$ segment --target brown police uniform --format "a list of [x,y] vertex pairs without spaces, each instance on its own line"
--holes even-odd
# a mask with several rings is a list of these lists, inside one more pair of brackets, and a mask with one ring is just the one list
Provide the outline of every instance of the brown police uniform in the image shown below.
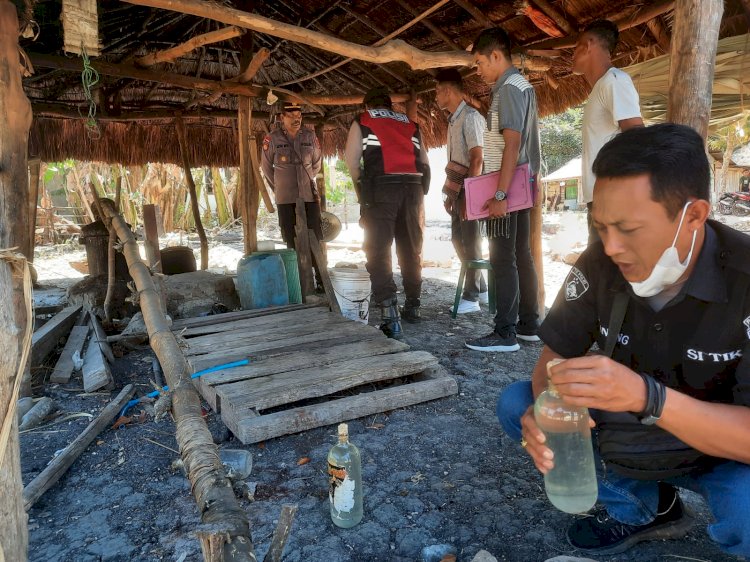
[[294,228],[296,223],[295,206],[297,198],[301,198],[305,203],[308,225],[321,240],[322,234],[319,199],[319,195],[315,186],[315,178],[320,170],[322,163],[321,148],[313,130],[302,127],[293,140],[282,127],[280,127],[264,137],[261,165],[263,173],[274,193],[278,209],[279,225],[285,242],[289,248],[294,248],[295,233]]

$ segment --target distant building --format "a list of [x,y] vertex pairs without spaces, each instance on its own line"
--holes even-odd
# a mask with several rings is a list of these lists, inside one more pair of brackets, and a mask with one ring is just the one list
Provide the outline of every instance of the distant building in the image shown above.
[[546,208],[550,210],[576,210],[583,205],[583,195],[581,186],[582,170],[582,158],[578,157],[571,160],[557,170],[542,178],[541,183],[544,190],[544,195]]

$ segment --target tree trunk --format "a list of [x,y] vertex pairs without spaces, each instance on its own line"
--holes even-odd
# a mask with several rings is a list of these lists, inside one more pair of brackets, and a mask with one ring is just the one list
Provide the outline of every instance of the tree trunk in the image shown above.
[[185,177],[188,187],[193,218],[200,239],[201,249],[201,270],[206,270],[208,266],[208,243],[205,231],[202,222],[200,214],[198,197],[196,192],[196,188],[192,174],[189,161],[187,140],[184,125],[180,117],[176,117],[175,122],[182,159]]
[[682,0],[675,3],[668,96],[667,121],[691,126],[705,139],[707,135],[710,115],[715,64],[720,25],[724,8],[722,0]]
[[110,202],[103,201],[106,216],[110,217],[120,239],[124,244],[124,252],[131,275],[139,292],[141,308],[152,347],[162,367],[166,381],[172,395],[172,409],[176,424],[176,437],[193,493],[201,513],[202,522],[212,527],[202,540],[206,542],[221,543],[222,553],[210,560],[243,561],[256,562],[247,515],[237,502],[220,460],[217,449],[201,413],[200,399],[191,379],[191,370],[168,324],[161,307],[160,296],[146,266],[141,260],[137,242],[121,216],[115,213]]

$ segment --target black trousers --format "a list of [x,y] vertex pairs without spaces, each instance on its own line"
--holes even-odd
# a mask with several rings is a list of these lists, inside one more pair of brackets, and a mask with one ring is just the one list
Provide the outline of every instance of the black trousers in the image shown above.
[[[460,210],[464,200],[464,192],[461,191],[458,198],[454,204],[451,214],[451,239],[457,255],[461,261],[482,259],[481,247],[481,237],[477,220],[470,221],[461,219]],[[462,299],[476,302],[480,292],[487,292],[487,286],[480,270],[468,269],[466,273]]]
[[[296,204],[277,204],[278,221],[283,240],[289,249],[295,249],[295,243],[296,235],[295,231],[296,221]],[[319,241],[322,240],[321,210],[319,202],[305,202],[306,219],[308,227],[314,231]],[[320,268],[327,266],[324,264],[317,264],[313,255],[312,256],[314,271],[315,272],[316,284],[321,285]]]
[[374,304],[383,303],[390,304],[396,297],[397,290],[392,271],[391,246],[395,239],[397,257],[403,280],[404,292],[407,299],[420,299],[422,279],[421,273],[424,224],[424,197],[421,184],[412,180],[399,183],[380,183],[374,179],[368,206],[362,208],[362,217],[364,232],[364,249],[367,259],[366,268],[370,275]]
[[497,310],[495,318],[495,331],[502,334],[516,333],[516,324],[532,331],[539,326],[538,306],[538,293],[537,276],[530,248],[530,209],[510,213],[509,238],[500,237],[489,239],[490,259],[495,277]]

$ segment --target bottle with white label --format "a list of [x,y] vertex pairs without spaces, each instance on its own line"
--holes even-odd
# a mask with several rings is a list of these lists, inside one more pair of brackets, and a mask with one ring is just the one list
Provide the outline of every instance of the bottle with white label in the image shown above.
[[348,424],[339,424],[338,429],[338,444],[331,448],[328,457],[329,491],[330,513],[334,524],[342,528],[350,528],[356,525],[363,519],[363,495],[360,453],[356,446],[348,441]]
[[[547,437],[545,443],[553,452],[554,467],[544,477],[546,494],[553,505],[562,511],[573,514],[586,512],[595,504],[598,493],[589,420],[588,408],[569,405],[563,401],[552,382],[548,380],[548,388],[537,397],[534,408],[534,414],[537,425]],[[548,376],[551,367],[563,360],[554,360],[547,363]]]

